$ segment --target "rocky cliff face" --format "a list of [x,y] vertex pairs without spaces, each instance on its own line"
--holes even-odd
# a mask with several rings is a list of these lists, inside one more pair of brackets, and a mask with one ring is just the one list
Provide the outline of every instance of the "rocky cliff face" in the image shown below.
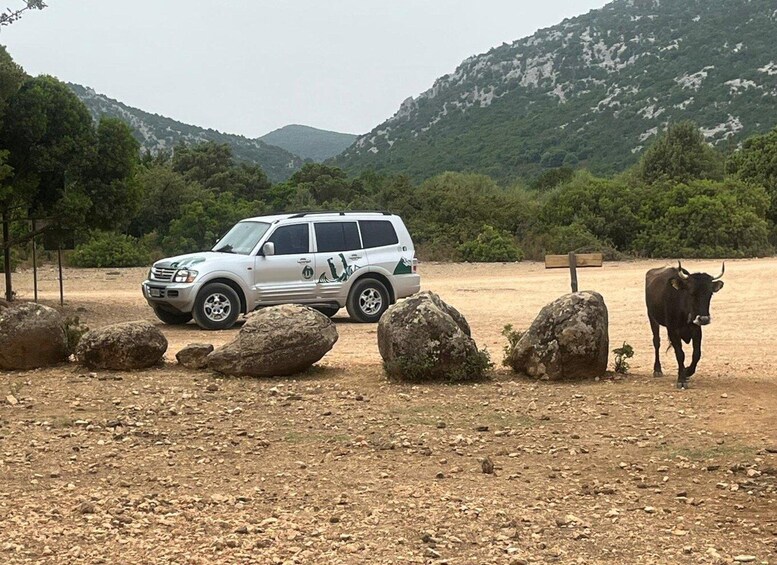
[[405,101],[393,117],[360,138],[337,159],[337,163],[355,172],[371,168],[423,177],[445,170],[473,170],[504,178],[535,174],[546,168],[582,163],[596,172],[615,172],[632,164],[669,122],[690,119],[697,121],[709,143],[719,146],[735,145],[746,136],[771,129],[777,122],[777,44],[770,39],[777,22],[777,6],[772,0],[617,0],[602,8],[466,60],[451,74],[439,78],[428,91]]

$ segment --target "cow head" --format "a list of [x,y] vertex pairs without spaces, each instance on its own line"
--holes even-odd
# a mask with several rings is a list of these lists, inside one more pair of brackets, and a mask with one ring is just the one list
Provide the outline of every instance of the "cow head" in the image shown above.
[[712,295],[723,288],[724,283],[720,280],[725,272],[725,262],[720,276],[714,277],[705,273],[696,273],[692,274],[683,268],[680,262],[678,262],[677,276],[671,280],[672,286],[683,294],[684,304],[684,309],[688,314],[687,322],[702,326],[711,324],[710,307]]

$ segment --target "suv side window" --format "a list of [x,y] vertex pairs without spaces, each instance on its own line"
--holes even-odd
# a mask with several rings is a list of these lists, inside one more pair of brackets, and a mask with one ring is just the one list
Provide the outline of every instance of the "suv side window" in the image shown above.
[[317,244],[317,252],[335,252],[362,249],[357,222],[323,222],[314,224]]
[[365,249],[398,244],[399,241],[394,227],[390,221],[380,220],[360,220],[359,225]]
[[275,244],[275,255],[305,254],[310,252],[309,237],[309,224],[301,224],[278,227],[267,241]]

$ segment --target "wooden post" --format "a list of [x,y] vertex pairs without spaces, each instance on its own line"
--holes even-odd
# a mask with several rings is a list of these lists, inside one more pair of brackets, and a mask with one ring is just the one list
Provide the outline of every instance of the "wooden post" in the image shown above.
[[[32,239],[32,249],[33,271],[34,279],[33,277],[34,289],[34,302],[37,303],[38,301],[38,283],[37,262],[36,247],[35,236]],[[32,231],[34,234],[36,227],[36,223],[34,219],[32,221]]]
[[569,265],[571,280],[571,286],[573,294],[578,292],[578,288],[577,269],[576,271],[577,263],[577,258],[575,252],[569,252]]
[[58,261],[59,279],[60,301],[60,306],[64,306],[64,296],[63,281],[62,258],[62,251],[61,246],[58,250]]
[[11,270],[11,258],[10,247],[8,243],[10,239],[9,226],[10,221],[7,210],[2,216],[3,253],[4,261],[5,285],[5,290],[6,300],[10,303],[13,299],[12,281]]

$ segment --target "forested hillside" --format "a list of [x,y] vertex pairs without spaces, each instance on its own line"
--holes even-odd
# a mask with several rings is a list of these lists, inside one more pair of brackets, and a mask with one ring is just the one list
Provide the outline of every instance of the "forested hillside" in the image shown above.
[[347,134],[324,130],[302,125],[288,125],[258,138],[267,143],[284,149],[305,159],[310,159],[317,162],[321,162],[337,155],[350,146],[358,136],[351,134]]
[[777,6],[773,0],[617,0],[602,8],[465,60],[453,73],[439,78],[427,92],[405,101],[395,115],[362,137],[333,162],[354,174],[367,170],[407,174],[419,180],[444,171],[482,172],[500,180],[537,177],[542,171],[562,166],[584,167],[599,175],[618,172],[637,162],[643,152],[670,123],[688,119],[696,121],[707,141],[725,152],[752,134],[765,132],[777,125],[777,44],[772,39],[777,22]]
[[161,151],[170,150],[179,143],[192,144],[211,142],[228,145],[233,155],[238,161],[261,166],[270,179],[277,182],[286,179],[303,165],[303,159],[282,148],[268,144],[260,139],[251,139],[182,123],[175,120],[133,108],[96,92],[90,88],[75,84],[67,84],[86,106],[95,120],[99,120],[103,116],[117,118],[127,123],[133,129],[133,134],[143,149],[155,154]]

